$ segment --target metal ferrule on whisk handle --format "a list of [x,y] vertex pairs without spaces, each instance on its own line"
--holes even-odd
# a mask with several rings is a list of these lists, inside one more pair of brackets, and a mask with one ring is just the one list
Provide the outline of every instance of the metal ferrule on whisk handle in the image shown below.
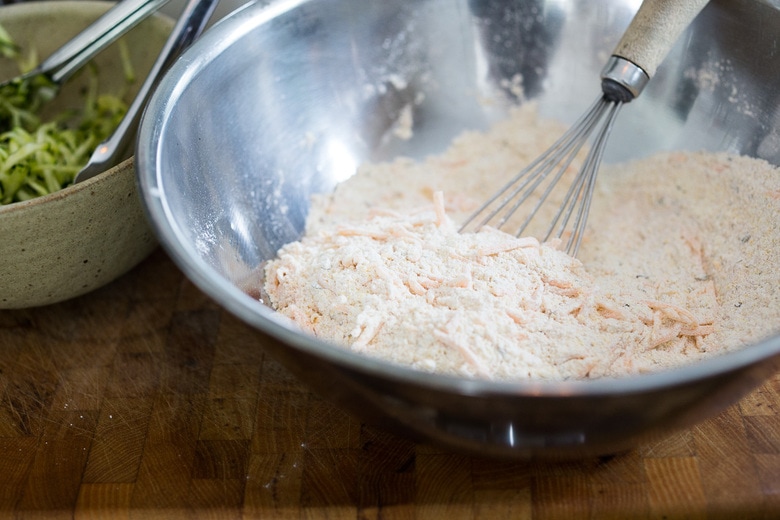
[[603,69],[601,75],[601,84],[603,93],[608,101],[625,103],[629,102],[638,96],[643,90],[650,78],[648,74],[639,66],[628,60],[619,56],[612,55]]
[[680,35],[708,2],[708,0],[644,0],[602,71],[602,89],[608,101],[626,103],[637,97],[641,92]]

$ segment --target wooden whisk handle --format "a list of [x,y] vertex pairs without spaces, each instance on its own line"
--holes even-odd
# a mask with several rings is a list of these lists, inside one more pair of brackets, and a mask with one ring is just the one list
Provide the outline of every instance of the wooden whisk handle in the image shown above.
[[709,0],[644,0],[635,16],[615,49],[613,54],[629,61],[640,67],[649,77],[653,76],[656,70],[680,35],[690,24]]

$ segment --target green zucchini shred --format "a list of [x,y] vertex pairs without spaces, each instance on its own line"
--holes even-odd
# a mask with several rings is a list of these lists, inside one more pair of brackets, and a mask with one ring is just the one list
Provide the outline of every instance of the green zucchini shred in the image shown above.
[[[27,200],[55,192],[71,184],[75,176],[87,163],[95,148],[112,134],[126,113],[128,106],[118,95],[98,94],[96,68],[86,67],[91,73],[83,107],[78,113],[61,113],[51,120],[43,121],[40,115],[40,109],[58,93],[58,87],[44,76],[36,75],[29,79],[16,80],[0,88],[0,206]],[[30,60],[26,62],[20,59],[20,50],[4,28],[0,25],[0,57],[16,60],[21,73],[34,67],[35,63]],[[120,56],[125,77],[130,82],[134,76],[128,53],[120,44]]]

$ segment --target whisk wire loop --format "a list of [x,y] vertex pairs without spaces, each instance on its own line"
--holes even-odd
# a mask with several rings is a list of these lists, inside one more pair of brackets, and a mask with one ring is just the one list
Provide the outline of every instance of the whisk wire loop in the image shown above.
[[476,226],[477,230],[487,225],[500,215],[494,227],[501,228],[533,194],[547,181],[546,185],[516,232],[517,237],[525,231],[557,184],[570,167],[596,128],[606,115],[607,120],[597,133],[593,144],[567,192],[544,237],[545,242],[552,237],[563,238],[570,220],[574,215],[573,228],[567,239],[565,250],[574,257],[579,248],[586,224],[597,173],[614,120],[623,103],[601,95],[577,121],[541,155],[518,173],[490,198],[481,205],[460,227],[461,232],[487,211],[485,215]]
[[[570,166],[586,142],[588,133],[601,117],[603,100],[598,99],[587,113],[565,134],[560,142],[556,142],[548,151],[551,170],[557,164],[557,173],[549,183],[524,221],[514,234],[519,237],[525,230],[555,187],[560,179]],[[514,213],[526,199],[527,200],[546,177],[548,173],[539,174],[537,181],[523,195],[512,208],[511,212]],[[554,228],[555,224],[561,212],[560,210],[550,229]],[[552,232],[548,230],[544,240],[549,239]],[[508,219],[510,215],[506,215],[504,222]]]
[[[575,217],[572,228],[564,249],[573,256],[577,254],[586,226],[596,180],[600,165],[608,139],[619,111],[624,103],[603,98],[597,102],[597,114],[593,122],[594,127],[606,113],[606,121],[597,134],[593,144],[582,166],[578,171],[575,178],[566,194],[558,211],[553,218],[551,224],[544,237],[545,241],[553,237],[563,238],[569,221],[574,213]],[[558,229],[554,232],[559,221]],[[539,208],[534,208],[534,213]]]
[[[501,202],[492,210],[475,226],[477,230],[485,226],[492,220],[535,178],[544,178],[559,160],[557,154],[559,150],[569,150],[586,130],[592,126],[590,122],[596,114],[599,104],[603,101],[600,96],[585,114],[542,154],[538,156],[490,197],[464,221],[459,231],[462,232],[501,197],[504,196]],[[500,227],[507,221],[503,218],[495,227]],[[522,202],[522,199],[509,213],[513,213]]]

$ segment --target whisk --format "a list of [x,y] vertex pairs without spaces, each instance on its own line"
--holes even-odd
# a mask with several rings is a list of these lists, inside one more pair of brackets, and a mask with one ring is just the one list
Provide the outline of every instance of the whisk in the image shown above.
[[517,237],[525,231],[553,190],[588,141],[593,137],[593,142],[543,237],[545,241],[555,237],[565,241],[563,247],[571,256],[576,256],[585,231],[596,179],[607,141],[621,107],[639,95],[679,36],[706,4],[708,0],[644,0],[601,73],[602,92],[586,113],[545,152],[516,175],[472,214],[461,226],[461,232],[477,221],[476,230],[488,224],[501,229],[524,204],[531,205],[530,209],[516,232]]

